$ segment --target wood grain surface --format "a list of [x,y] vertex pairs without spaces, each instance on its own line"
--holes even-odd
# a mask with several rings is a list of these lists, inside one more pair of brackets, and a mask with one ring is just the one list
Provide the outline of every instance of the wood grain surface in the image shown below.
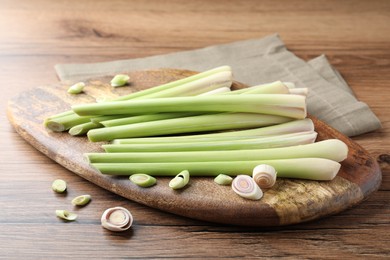
[[[37,87],[24,92],[9,101],[8,110],[8,118],[18,133],[35,148],[73,172],[99,186],[131,200],[172,213],[201,220],[219,223],[249,226],[276,226],[300,223],[337,213],[362,201],[378,188],[381,182],[381,173],[377,162],[360,146],[319,120],[312,118],[318,135],[317,141],[336,138],[346,143],[349,149],[348,155],[335,179],[331,181],[316,181],[285,179],[279,179],[271,189],[265,190],[263,198],[258,201],[246,200],[235,195],[229,187],[216,185],[211,177],[192,177],[189,185],[182,191],[174,191],[167,186],[171,178],[167,177],[159,177],[156,185],[147,189],[138,187],[129,181],[127,177],[106,176],[93,169],[85,160],[82,154],[90,152],[102,152],[101,143],[91,143],[86,136],[73,137],[66,132],[62,133],[52,132],[44,127],[43,123],[45,119],[53,115],[69,110],[73,104],[93,103],[98,99],[106,97],[113,98],[128,94],[183,78],[194,74],[193,72],[166,68],[166,69],[121,72],[130,76],[131,80],[130,86],[119,88],[113,88],[109,85],[113,75],[86,80],[83,94],[73,95],[66,92],[70,85],[65,84]],[[234,82],[232,89],[242,89],[245,85]]]
[[[311,259],[388,259],[390,236],[390,111],[388,86],[390,81],[390,3],[386,0],[361,1],[357,0],[338,1],[334,0],[305,1],[301,0],[229,1],[216,0],[172,1],[152,0],[148,1],[100,0],[96,1],[0,0],[0,69],[1,94],[0,135],[1,139],[0,168],[0,259],[89,259],[141,259],[150,258],[203,259],[258,258]],[[383,176],[381,187],[362,203],[343,212],[323,219],[285,227],[263,228],[239,227],[194,220],[153,209],[123,198],[86,181],[45,156],[19,137],[6,118],[5,109],[8,100],[32,87],[48,85],[57,81],[53,66],[58,63],[96,62],[139,57],[204,47],[210,45],[266,36],[278,32],[289,49],[301,58],[307,60],[325,53],[333,66],[338,69],[361,101],[366,102],[382,122],[383,128],[374,132],[354,137],[354,141],[366,149],[379,163]],[[105,208],[119,205],[130,209],[135,219],[133,229],[121,234],[112,233],[101,228],[99,219]],[[65,223],[55,217],[54,210],[62,208],[76,211],[80,215],[76,223]],[[86,208],[74,209],[69,202],[73,197],[85,193],[91,193],[93,200]],[[50,188],[51,182],[58,178],[65,179],[69,185],[69,191],[63,195],[54,194]]]

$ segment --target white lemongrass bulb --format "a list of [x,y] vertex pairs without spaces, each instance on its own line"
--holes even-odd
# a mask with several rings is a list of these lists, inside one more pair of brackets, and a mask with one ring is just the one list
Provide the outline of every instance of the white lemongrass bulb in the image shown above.
[[252,177],[256,183],[260,188],[268,188],[272,187],[275,183],[276,181],[277,173],[274,167],[264,164],[262,164],[255,167],[252,174]]
[[132,214],[126,209],[122,207],[113,207],[115,208],[110,208],[104,211],[101,218],[101,223],[103,227],[109,230],[119,232],[124,231],[130,228],[132,224],[133,220]]
[[239,175],[235,177],[232,183],[232,188],[235,193],[244,198],[254,200],[258,200],[262,198],[263,194],[262,190],[260,188],[250,176],[246,175]]

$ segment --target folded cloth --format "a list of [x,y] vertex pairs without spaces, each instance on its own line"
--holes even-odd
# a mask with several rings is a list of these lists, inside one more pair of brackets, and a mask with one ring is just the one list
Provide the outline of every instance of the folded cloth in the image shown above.
[[338,72],[330,65],[325,56],[321,56],[312,60],[307,63],[288,50],[278,35],[271,35],[263,38],[248,40],[213,46],[195,50],[179,52],[142,58],[89,64],[60,64],[55,66],[58,75],[61,80],[70,80],[75,81],[96,76],[119,73],[125,71],[167,67],[172,68],[202,71],[210,69],[217,66],[228,65],[232,67],[235,80],[239,81],[248,85],[254,85],[279,80],[293,82],[299,87],[309,87],[309,94],[307,100],[308,112],[348,136],[354,136],[375,130],[381,127],[380,121],[365,103],[358,101],[347,84]]

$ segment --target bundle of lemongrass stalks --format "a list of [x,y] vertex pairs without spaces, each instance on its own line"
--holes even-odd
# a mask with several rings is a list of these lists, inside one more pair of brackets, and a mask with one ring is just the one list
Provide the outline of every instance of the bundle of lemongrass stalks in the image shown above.
[[221,173],[233,176],[241,174],[251,175],[256,165],[265,164],[273,166],[278,173],[278,177],[299,178],[314,180],[332,180],[340,169],[340,162],[346,158],[349,148],[338,139],[315,142],[317,134],[311,120],[307,118],[306,97],[308,89],[296,88],[293,83],[277,82],[231,91],[232,75],[230,67],[223,66],[186,78],[125,96],[112,101],[89,104],[74,105],[70,111],[55,115],[45,120],[46,127],[54,131],[68,131],[72,135],[86,134],[91,142],[112,141],[102,145],[106,153],[87,153],[86,157],[92,166],[103,174],[128,175],[142,173],[158,176],[174,176],[184,170],[188,170],[192,176],[216,176]]

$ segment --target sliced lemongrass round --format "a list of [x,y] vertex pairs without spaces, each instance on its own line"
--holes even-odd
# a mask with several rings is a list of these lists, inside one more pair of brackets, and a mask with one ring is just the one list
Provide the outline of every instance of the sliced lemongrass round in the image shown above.
[[72,199],[71,203],[76,206],[83,206],[87,204],[91,201],[91,196],[87,194],[86,195],[82,195],[78,196],[73,199]]
[[214,182],[215,182],[220,185],[230,185],[232,183],[233,179],[232,177],[224,174],[219,174],[218,176],[214,178]]
[[83,82],[79,82],[75,84],[68,88],[67,92],[71,94],[78,94],[82,92],[83,92],[84,86],[85,88],[85,83]]
[[155,185],[157,181],[155,178],[149,175],[140,173],[138,174],[134,174],[129,177],[130,181],[141,187],[149,187]]
[[77,214],[70,212],[66,210],[56,210],[55,213],[56,211],[56,216],[60,218],[68,221],[72,221],[76,220],[77,216]]
[[233,180],[232,184],[232,188],[235,193],[244,198],[254,200],[258,200],[263,196],[263,192],[260,188],[250,176],[246,175],[237,175],[237,177]]
[[183,170],[183,171],[176,175],[169,183],[169,187],[176,190],[176,189],[180,189],[184,187],[188,184],[190,176],[188,171],[187,170]]
[[53,180],[52,186],[52,190],[58,193],[63,193],[67,188],[67,184],[64,180],[58,179],[54,181]]
[[110,208],[104,211],[101,218],[101,223],[103,227],[109,230],[119,232],[124,231],[130,228],[131,226],[133,221],[133,217],[131,213],[125,208],[121,207],[113,207],[115,208]]
[[252,177],[257,184],[260,188],[269,188],[273,186],[275,184],[277,176],[277,173],[274,167],[270,165],[262,164],[255,167],[252,174]]
[[119,74],[115,76],[114,77],[111,81],[111,83],[110,81],[112,87],[118,87],[123,86],[127,84],[130,78],[128,75],[120,74]]

